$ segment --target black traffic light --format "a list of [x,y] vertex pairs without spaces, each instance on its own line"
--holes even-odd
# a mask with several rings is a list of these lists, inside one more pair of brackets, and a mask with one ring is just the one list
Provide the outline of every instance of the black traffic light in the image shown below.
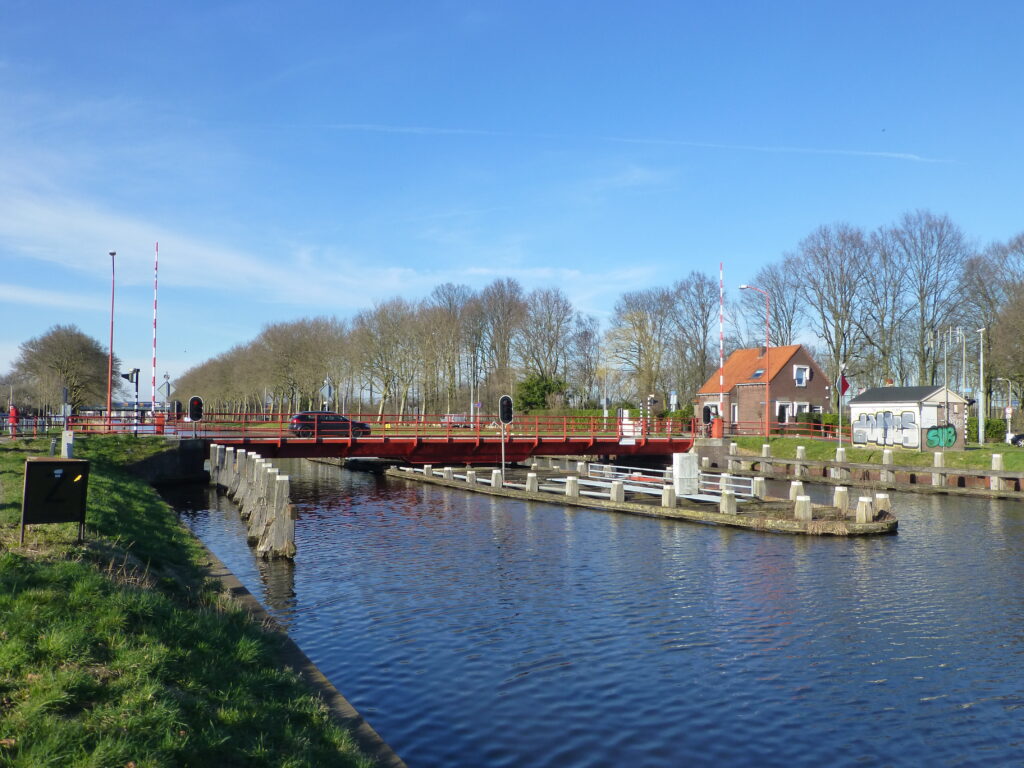
[[140,369],[134,369],[128,373],[120,373],[121,377],[134,384],[138,384],[139,378]]
[[499,419],[502,424],[511,424],[513,420],[513,402],[511,397],[506,395],[499,398]]
[[203,416],[203,408],[204,406],[202,398],[197,396],[194,396],[189,399],[188,406],[188,415],[190,420],[194,422],[201,421]]

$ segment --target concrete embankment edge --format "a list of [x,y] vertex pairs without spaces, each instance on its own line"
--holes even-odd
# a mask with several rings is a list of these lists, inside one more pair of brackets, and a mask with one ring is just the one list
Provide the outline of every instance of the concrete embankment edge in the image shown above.
[[202,547],[208,560],[207,576],[218,581],[226,593],[235,601],[258,623],[269,631],[275,632],[280,636],[282,643],[281,655],[284,662],[298,673],[326,704],[336,722],[348,729],[363,753],[376,761],[381,768],[407,768],[404,762],[357,711],[353,706],[323,674],[287,633],[267,612],[251,592],[246,588],[229,568],[200,541],[196,539]]
[[844,521],[815,520],[808,522],[791,519],[762,516],[740,517],[706,509],[677,507],[670,508],[627,502],[613,502],[592,498],[580,498],[548,493],[535,493],[506,488],[495,488],[484,485],[470,486],[459,480],[449,481],[437,476],[430,477],[390,468],[385,474],[389,477],[415,482],[442,486],[466,492],[558,505],[580,507],[602,511],[723,526],[764,532],[807,535],[863,536],[895,533],[899,527],[897,519],[868,523],[856,523],[848,520]]

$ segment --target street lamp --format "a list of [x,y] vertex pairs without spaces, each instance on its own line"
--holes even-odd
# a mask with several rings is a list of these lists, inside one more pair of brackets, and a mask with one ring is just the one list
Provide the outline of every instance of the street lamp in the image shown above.
[[770,349],[770,297],[769,293],[755,286],[743,284],[739,286],[740,290],[754,290],[759,292],[764,295],[766,304],[765,337],[765,432],[766,440],[770,440],[770,383],[771,377],[769,351]]
[[985,328],[976,329],[979,334],[979,381],[978,404],[978,439],[979,445],[984,446],[985,428],[985,396],[984,373],[984,336]]
[[112,389],[114,323],[114,298],[115,276],[115,263],[116,251],[110,251],[112,272],[111,287],[110,338],[108,356],[107,397],[106,402],[106,414],[108,431],[111,425]]

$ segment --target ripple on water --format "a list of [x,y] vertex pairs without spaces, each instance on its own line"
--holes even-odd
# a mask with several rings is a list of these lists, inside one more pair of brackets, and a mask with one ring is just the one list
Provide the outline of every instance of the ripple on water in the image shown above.
[[178,505],[183,518],[285,623],[299,643],[410,765],[552,766],[1001,765],[1017,761],[1024,738],[1020,676],[1024,517],[1015,504],[897,496],[901,534],[875,540],[799,539],[499,500],[297,463],[287,468],[300,514],[295,568],[273,571],[253,560],[231,511],[203,500]]

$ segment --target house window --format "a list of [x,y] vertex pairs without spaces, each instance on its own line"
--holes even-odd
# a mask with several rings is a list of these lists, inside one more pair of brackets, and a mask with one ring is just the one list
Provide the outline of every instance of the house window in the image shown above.
[[759,378],[763,375],[764,371],[764,369],[756,369],[751,375],[750,379],[755,379]]
[[797,387],[806,387],[811,377],[811,372],[809,366],[799,365],[794,365],[793,370],[795,383]]
[[798,417],[801,414],[809,412],[809,403],[795,403],[795,412]]

